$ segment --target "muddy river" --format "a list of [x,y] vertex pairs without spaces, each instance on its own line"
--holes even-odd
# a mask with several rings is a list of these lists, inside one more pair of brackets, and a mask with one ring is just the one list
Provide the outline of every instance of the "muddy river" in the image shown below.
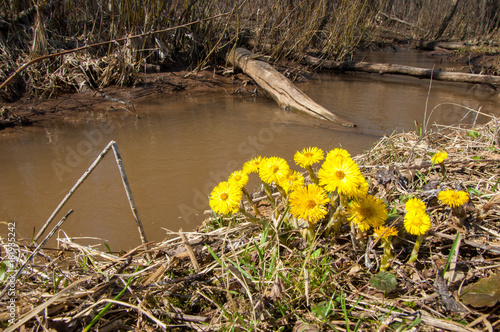
[[[486,116],[478,115],[476,111],[500,115],[499,96],[488,88],[467,84],[445,83],[414,78],[357,74],[323,75],[298,86],[316,101],[340,116],[356,123],[358,127],[350,129],[280,109],[273,101],[263,97],[228,93],[185,93],[163,99],[159,97],[136,105],[136,114],[122,110],[80,114],[85,121],[38,125],[7,132],[0,132],[0,221],[15,222],[17,237],[31,238],[41,227],[56,207],[111,139],[117,142],[132,191],[148,240],[159,241],[165,239],[165,229],[191,231],[205,219],[209,194],[215,185],[255,155],[284,157],[292,165],[295,151],[312,145],[328,150],[341,146],[355,155],[363,152],[382,136],[398,131],[415,129],[415,121],[422,123],[426,114],[429,124],[436,123],[447,125],[488,121]],[[55,236],[79,238],[77,242],[96,245],[105,242],[114,250],[127,249],[140,244],[140,238],[132,216],[113,155],[109,153],[67,203],[55,219],[54,224],[70,209],[75,210]],[[442,58],[399,53],[396,61],[392,55],[391,62],[425,67],[449,65]],[[379,62],[389,61],[386,54],[374,53],[366,56],[366,61]],[[0,223],[0,235],[5,236],[7,226]]]

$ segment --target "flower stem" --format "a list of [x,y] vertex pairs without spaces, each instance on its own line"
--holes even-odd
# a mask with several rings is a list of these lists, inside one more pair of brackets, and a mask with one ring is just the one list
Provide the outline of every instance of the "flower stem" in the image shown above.
[[311,165],[307,166],[306,168],[309,173],[311,180],[313,183],[318,185],[319,183],[319,181],[313,170]]
[[273,197],[272,198],[272,193],[271,189],[268,184],[267,184],[263,182],[263,185],[268,199],[270,203],[272,208],[275,209],[276,207],[276,203]]
[[442,176],[442,180],[444,180],[446,176],[446,168],[443,162],[439,164],[440,166],[440,168]]
[[390,263],[393,258],[392,247],[391,239],[389,238],[387,239],[383,238],[382,241],[382,247],[384,252],[382,257],[381,260],[380,271],[383,272],[387,271],[390,267]]
[[413,250],[409,259],[408,262],[409,263],[415,262],[417,260],[419,249],[425,236],[425,234],[422,234],[418,236],[415,242],[415,244]]
[[308,239],[307,240],[310,245],[314,240],[316,236],[315,228],[316,224],[314,223],[308,222],[308,228],[305,228],[301,230],[304,239]]
[[258,209],[258,208],[253,201],[251,197],[245,188],[243,186],[242,191],[250,205],[251,205],[257,217],[263,217]]

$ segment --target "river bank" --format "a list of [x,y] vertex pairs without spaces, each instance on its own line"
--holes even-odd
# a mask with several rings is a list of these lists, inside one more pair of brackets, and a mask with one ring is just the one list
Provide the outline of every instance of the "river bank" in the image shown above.
[[[266,92],[256,85],[251,78],[242,73],[227,67],[208,68],[195,72],[185,67],[160,72],[159,67],[157,72],[140,73],[133,86],[118,86],[114,85],[98,89],[83,88],[72,93],[64,93],[48,98],[38,98],[27,95],[14,102],[4,103],[0,114],[0,129],[37,122],[43,123],[53,121],[78,121],[82,113],[89,112],[106,112],[110,113],[123,111],[135,113],[135,103],[176,94],[204,92],[212,91],[245,95],[257,95],[266,96]],[[417,44],[399,41],[397,45],[390,47],[380,44],[359,53],[357,57],[361,59],[375,50],[379,53],[385,49],[388,53],[409,52],[414,52],[424,57],[434,57],[444,59],[454,64],[454,68],[439,68],[445,71],[481,73],[487,75],[496,75],[500,70],[500,54],[487,55],[480,53],[467,54],[441,49],[423,52],[415,48]],[[346,74],[324,70],[319,70],[290,61],[276,67],[296,82],[303,83],[321,73]]]

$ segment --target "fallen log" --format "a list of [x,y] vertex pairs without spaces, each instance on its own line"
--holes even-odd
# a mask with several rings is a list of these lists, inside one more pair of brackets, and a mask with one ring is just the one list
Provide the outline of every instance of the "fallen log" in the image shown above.
[[500,52],[500,47],[498,44],[492,43],[489,45],[474,45],[470,43],[464,42],[450,42],[428,41],[421,40],[416,44],[416,48],[420,49],[425,50],[433,51],[439,48],[444,49],[452,51],[462,50],[472,52],[477,52],[486,55],[498,55]]
[[500,76],[489,75],[471,74],[459,72],[446,72],[438,70],[423,68],[402,65],[382,63],[370,63],[364,62],[323,60],[312,56],[304,56],[304,62],[308,65],[316,67],[314,68],[330,69],[342,71],[359,71],[371,73],[405,75],[421,78],[431,78],[434,80],[480,84],[484,84],[489,86],[496,90],[500,84]]
[[263,61],[258,60],[254,54],[246,49],[242,48],[237,48],[228,53],[227,59],[233,66],[240,68],[246,74],[252,78],[256,83],[270,94],[280,107],[290,109],[304,113],[320,119],[327,120],[349,127],[355,126],[352,122],[342,119],[329,111],[324,107],[318,104],[296,87],[293,83],[267,63]]

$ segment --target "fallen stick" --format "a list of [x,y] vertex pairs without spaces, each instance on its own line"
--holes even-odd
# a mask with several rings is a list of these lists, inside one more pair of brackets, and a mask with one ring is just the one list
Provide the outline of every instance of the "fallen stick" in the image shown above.
[[[115,158],[120,174],[129,203],[131,210],[139,232],[142,244],[146,244],[146,250],[150,249],[147,243],[148,243],[142,223],[139,217],[137,208],[134,200],[132,194],[128,180],[123,165],[120,153],[119,153],[117,145],[115,141],[111,141],[110,143],[115,156]],[[151,260],[151,255],[147,251],[146,256],[148,260]]]
[[[146,249],[150,249],[147,244],[148,242],[141,222],[138,215],[138,211],[136,207],[128,181],[118,149],[117,145],[115,141],[110,141],[86,171],[74,185],[56,208],[43,226],[34,238],[35,243],[44,232],[64,205],[77,189],[97,166],[109,150],[112,149],[114,154],[124,187],[134,219],[138,228],[142,244],[146,245]],[[151,259],[150,253],[146,252],[147,259]]]
[[70,190],[68,193],[59,204],[34,238],[34,242],[36,243],[38,239],[44,232],[64,205],[77,189],[91,173],[99,163],[111,147],[113,140],[105,147],[99,155],[85,172]]
[[355,126],[352,122],[342,119],[314,101],[300,90],[289,80],[270,65],[263,61],[257,60],[255,55],[247,49],[241,48],[237,48],[230,51],[227,57],[228,62],[234,66],[239,68],[246,74],[256,81],[256,83],[270,94],[280,107],[295,110],[320,119],[327,120],[349,127]]
[[347,61],[342,61],[324,60],[311,56],[305,56],[303,61],[308,65],[313,66],[317,68],[328,69],[343,71],[359,71],[371,73],[405,75],[421,78],[431,78],[434,80],[480,84],[484,84],[489,86],[496,90],[500,84],[500,76],[473,74],[458,72],[448,72],[432,69],[385,63],[374,63]]
[[[463,243],[479,249],[489,251],[498,254],[500,254],[500,247],[492,245],[475,242],[470,240],[462,239]],[[436,232],[435,235],[451,240],[455,240],[455,236],[446,234],[440,232]]]
[[186,237],[182,232],[182,228],[179,232],[179,234],[185,247],[187,251],[194,268],[196,272],[199,272],[200,268],[196,258],[196,256],[191,246],[186,238]]

